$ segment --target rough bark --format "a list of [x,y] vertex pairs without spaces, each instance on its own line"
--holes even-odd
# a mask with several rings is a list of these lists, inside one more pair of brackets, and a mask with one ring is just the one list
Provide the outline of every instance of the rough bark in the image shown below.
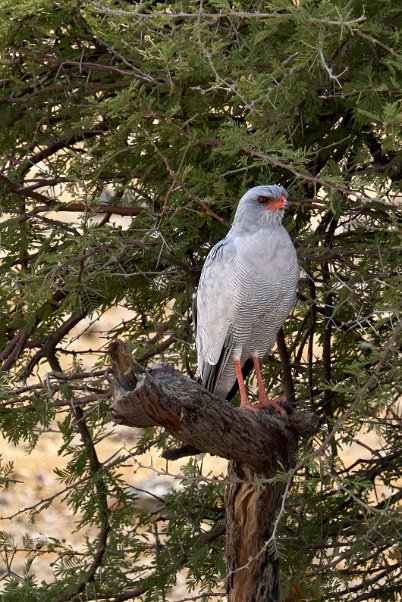
[[271,479],[280,471],[294,467],[297,444],[300,437],[310,434],[317,426],[318,418],[313,414],[292,413],[284,418],[264,410],[253,412],[234,407],[228,402],[215,396],[193,381],[164,364],[146,371],[137,363],[125,345],[115,340],[110,349],[113,364],[111,381],[114,398],[110,413],[114,421],[133,427],[161,426],[191,449],[229,459],[228,482],[226,498],[226,558],[228,570],[227,589],[229,602],[273,602],[279,600],[279,572],[278,561],[269,544],[285,488],[284,482],[265,483],[260,481]]
[[266,484],[259,484],[255,481],[266,475],[257,474],[247,463],[229,462],[228,471],[228,484],[226,494],[226,561],[228,572],[226,582],[227,597],[230,602],[277,602],[279,598],[279,561],[270,543],[275,521],[285,488],[285,484],[281,482]]

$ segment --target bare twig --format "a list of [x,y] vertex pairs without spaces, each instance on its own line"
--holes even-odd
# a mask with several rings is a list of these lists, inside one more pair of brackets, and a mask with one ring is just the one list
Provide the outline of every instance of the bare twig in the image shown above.
[[158,155],[163,161],[168,172],[169,176],[173,177],[179,187],[194,201],[202,207],[205,212],[216,220],[222,223],[227,227],[229,227],[225,220],[218,215],[212,210],[208,206],[205,202],[191,192],[185,184],[178,177],[178,171],[175,171],[171,165],[168,159],[160,150],[152,138],[152,136],[145,130],[143,130],[145,135],[152,146]]
[[319,54],[321,62],[325,70],[328,74],[331,80],[335,81],[335,82],[339,87],[343,87],[342,86],[337,76],[335,76],[332,70],[328,65],[326,62],[324,55],[321,48],[319,50]]
[[[289,13],[272,11],[273,12],[253,12],[232,10],[213,13],[202,11],[195,11],[191,13],[182,11],[176,13],[169,11],[153,11],[149,13],[144,13],[137,11],[127,11],[120,9],[110,9],[96,2],[90,2],[97,12],[111,16],[118,16],[131,17],[139,20],[142,19],[146,20],[163,17],[169,19],[185,19],[196,20],[203,19],[217,21],[228,18],[251,19],[283,19],[294,18],[294,11],[287,12]],[[340,26],[350,26],[366,20],[366,16],[362,15],[353,20],[338,20],[311,18],[308,20],[312,23]]]
[[382,48],[397,59],[402,61],[402,55],[398,54],[394,49],[387,45],[383,42],[364,32],[357,28],[352,28],[351,30],[353,34],[364,39],[368,41],[372,44],[380,46]]

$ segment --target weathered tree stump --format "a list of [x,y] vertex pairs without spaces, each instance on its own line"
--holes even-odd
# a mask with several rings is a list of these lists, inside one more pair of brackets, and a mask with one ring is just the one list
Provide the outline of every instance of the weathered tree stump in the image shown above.
[[229,602],[276,602],[279,598],[279,563],[270,544],[286,485],[281,481],[269,482],[278,472],[292,468],[295,463],[295,455],[299,438],[311,434],[319,422],[314,414],[293,413],[284,418],[262,410],[257,413],[235,407],[205,390],[202,386],[164,364],[146,371],[137,363],[123,342],[115,341],[110,348],[113,367],[112,387],[114,400],[110,412],[111,417],[115,422],[134,427],[161,426],[195,452],[207,452],[229,460],[228,479],[226,498],[226,533],[227,593]]

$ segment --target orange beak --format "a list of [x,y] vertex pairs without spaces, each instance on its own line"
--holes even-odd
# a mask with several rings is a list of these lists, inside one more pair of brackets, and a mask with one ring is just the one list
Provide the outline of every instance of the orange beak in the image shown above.
[[286,197],[283,195],[276,199],[274,199],[269,203],[267,205],[266,210],[270,211],[278,209],[283,209],[286,203]]

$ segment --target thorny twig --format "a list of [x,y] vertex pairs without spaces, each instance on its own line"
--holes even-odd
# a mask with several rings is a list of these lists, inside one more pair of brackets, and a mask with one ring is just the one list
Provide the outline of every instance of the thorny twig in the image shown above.
[[[203,19],[217,21],[228,18],[251,19],[286,19],[294,16],[294,11],[289,11],[288,13],[272,11],[273,12],[258,12],[238,11],[234,10],[228,11],[221,11],[213,13],[203,11],[195,11],[191,13],[182,11],[175,13],[171,11],[153,11],[149,13],[143,13],[138,11],[127,11],[120,9],[110,9],[96,2],[93,1],[89,3],[92,4],[98,13],[114,16],[119,16],[130,17],[138,19],[150,19],[163,17],[169,19],[185,19],[196,20]],[[355,24],[363,22],[367,18],[363,15],[351,20],[342,20],[322,19],[310,17],[309,21],[313,23],[338,26],[351,26]]]

